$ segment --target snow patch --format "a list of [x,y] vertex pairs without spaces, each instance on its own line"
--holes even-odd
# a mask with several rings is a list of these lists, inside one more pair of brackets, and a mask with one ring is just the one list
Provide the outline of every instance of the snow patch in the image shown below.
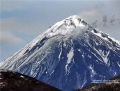
[[65,67],[67,72],[67,70],[68,66],[71,62],[74,55],[74,51],[73,48],[72,48],[67,55],[68,60],[67,61],[66,66]]
[[23,78],[25,77],[21,75],[20,77]]
[[67,55],[68,58],[67,63],[68,65],[70,63],[74,54],[73,51],[73,49],[71,49],[69,53]]
[[120,63],[117,62],[117,63],[120,68]]
[[[62,46],[60,46],[60,52],[58,57],[59,59],[60,60],[62,52]],[[60,42],[59,46],[61,44]]]

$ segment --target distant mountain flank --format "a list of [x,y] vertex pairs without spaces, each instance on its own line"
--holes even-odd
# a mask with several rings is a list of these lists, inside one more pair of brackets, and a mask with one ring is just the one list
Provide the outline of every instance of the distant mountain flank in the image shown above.
[[26,46],[4,61],[0,63],[0,68],[3,69],[7,69],[32,77],[49,84],[64,91],[70,91],[72,90],[81,88],[86,86],[90,84],[95,80],[99,80],[103,81],[111,78],[115,76],[120,75],[120,42],[109,36],[109,34],[104,33],[88,24],[85,20],[76,15],[74,15],[62,20],[58,22],[52,26],[41,35],[40,35],[31,42],[28,44]]
[[27,75],[19,74],[19,73],[6,70],[0,70],[0,91],[62,91],[58,89],[47,84],[48,83],[44,83],[40,81],[39,81],[34,78],[26,76]]

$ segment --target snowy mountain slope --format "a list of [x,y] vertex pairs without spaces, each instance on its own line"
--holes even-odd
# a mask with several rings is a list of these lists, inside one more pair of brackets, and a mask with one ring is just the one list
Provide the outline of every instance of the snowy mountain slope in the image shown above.
[[48,83],[62,90],[67,91],[83,87],[89,84],[94,80],[101,80],[108,79],[116,75],[120,75],[120,42],[115,40],[108,35],[104,33],[103,33],[97,29],[95,29],[88,24],[82,19],[78,16],[74,15],[67,18],[57,23],[47,30],[46,32],[39,36],[30,43],[23,48],[12,56],[5,60],[4,62],[0,63],[0,68],[12,70],[38,79]]

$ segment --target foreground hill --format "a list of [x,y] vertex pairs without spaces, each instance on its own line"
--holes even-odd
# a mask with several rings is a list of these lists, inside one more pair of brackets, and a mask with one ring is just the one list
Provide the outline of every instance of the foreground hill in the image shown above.
[[44,83],[35,79],[31,77],[29,77],[25,75],[10,71],[6,70],[0,70],[0,91],[60,91],[60,90],[51,86],[46,83]]
[[120,75],[118,76],[117,76],[108,80],[104,81],[106,82],[100,83],[95,83],[97,84],[94,83],[88,86],[81,88],[83,89],[73,90],[76,91],[120,91]]

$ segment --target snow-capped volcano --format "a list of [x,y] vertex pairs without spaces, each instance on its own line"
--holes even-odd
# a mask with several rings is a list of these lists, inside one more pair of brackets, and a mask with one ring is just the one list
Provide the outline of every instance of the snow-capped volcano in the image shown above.
[[75,31],[76,28],[81,28],[81,29],[85,28],[85,27],[87,24],[85,21],[78,16],[74,15],[75,16],[71,16],[59,22],[58,22],[45,32],[46,35],[50,37],[52,37],[56,35],[64,35],[69,34],[74,31]]
[[109,35],[102,32],[97,29],[95,29],[78,16],[74,15],[67,18],[59,22],[58,22],[41,35],[39,36],[30,43],[23,48],[12,56],[5,60],[4,62],[0,63],[0,68],[3,69],[8,69],[33,77],[48,83],[51,85],[56,87],[64,91],[68,91],[83,87],[89,84],[94,80],[101,80],[108,79],[119,74],[120,74],[120,43],[109,36]]

